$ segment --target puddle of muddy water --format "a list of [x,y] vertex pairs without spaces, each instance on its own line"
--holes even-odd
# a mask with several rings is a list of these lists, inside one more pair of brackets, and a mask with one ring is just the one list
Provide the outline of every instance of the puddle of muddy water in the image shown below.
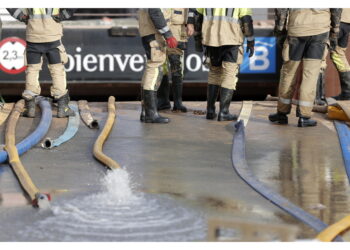
[[[190,208],[183,207],[180,203],[164,195],[138,193],[133,190],[133,186],[130,181],[128,173],[124,170],[115,170],[109,172],[103,179],[103,190],[93,194],[67,199],[62,199],[52,202],[52,212],[42,211],[33,215],[34,219],[29,223],[22,225],[21,229],[15,230],[16,232],[11,240],[22,241],[198,241],[205,240],[206,234],[206,223],[204,217],[196,211]],[[17,227],[21,226],[17,223]]]

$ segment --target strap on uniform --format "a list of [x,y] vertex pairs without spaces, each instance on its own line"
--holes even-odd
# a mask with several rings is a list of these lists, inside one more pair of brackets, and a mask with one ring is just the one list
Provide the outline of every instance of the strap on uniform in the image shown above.
[[226,8],[226,16],[228,17],[232,17],[234,12],[234,8]]
[[206,8],[206,16],[213,16],[213,8]]
[[53,12],[53,8],[47,8],[46,11],[46,15],[50,15],[51,16]]

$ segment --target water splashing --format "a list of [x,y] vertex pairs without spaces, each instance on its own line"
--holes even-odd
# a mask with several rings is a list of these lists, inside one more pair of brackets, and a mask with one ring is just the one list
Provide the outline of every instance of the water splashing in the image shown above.
[[134,186],[130,180],[128,172],[122,169],[109,171],[102,179],[103,185],[102,191],[91,195],[76,197],[70,200],[59,200],[52,203],[53,215],[41,219],[19,231],[18,237],[22,240],[33,241],[196,241],[205,239],[206,231],[206,227],[203,216],[191,209],[184,207],[174,200],[164,195],[147,194],[134,191]]

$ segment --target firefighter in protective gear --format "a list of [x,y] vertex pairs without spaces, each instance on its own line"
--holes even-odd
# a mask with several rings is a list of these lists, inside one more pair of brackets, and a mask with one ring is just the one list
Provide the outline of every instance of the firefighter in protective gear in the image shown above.
[[140,9],[138,14],[139,20],[139,30],[143,46],[146,52],[147,61],[141,84],[142,90],[142,101],[141,99],[142,109],[140,119],[142,122],[149,123],[168,123],[170,119],[160,116],[157,110],[157,90],[161,81],[163,73],[162,66],[166,60],[166,52],[167,48],[176,48],[178,44],[177,40],[173,35],[167,23],[170,19],[171,9],[149,8],[151,9]]
[[316,126],[317,122],[311,119],[312,110],[316,94],[316,86],[322,63],[327,55],[327,43],[330,42],[330,50],[335,49],[339,28],[341,9],[276,9],[275,30],[277,34],[282,34],[287,33],[287,37],[283,45],[282,58],[283,56],[283,64],[280,75],[279,92],[279,96],[277,112],[269,115],[269,121],[281,124],[289,124],[287,115],[291,112],[292,99],[296,82],[296,73],[301,61],[303,61],[303,71],[302,80],[300,88],[300,96],[297,102],[297,107],[298,127]]
[[331,51],[331,58],[336,67],[339,74],[340,81],[341,85],[341,91],[340,95],[335,97],[335,99],[342,100],[350,100],[350,67],[347,59],[345,55],[348,43],[348,39],[350,30],[350,8],[343,8],[340,21],[340,30],[337,42],[336,50]]
[[218,121],[227,121],[237,119],[237,116],[229,113],[229,108],[236,85],[238,80],[237,75],[239,71],[239,66],[242,62],[243,58],[243,46],[244,38],[247,38],[247,50],[250,58],[254,53],[254,34],[252,16],[252,11],[248,8],[197,8],[198,17],[195,25],[196,33],[195,37],[197,50],[201,52],[202,48],[198,42],[200,41],[205,47],[206,60],[209,67],[207,95],[207,110],[206,119],[215,119],[217,114],[215,112],[215,105],[220,89],[220,108],[218,116]]
[[66,52],[61,40],[63,33],[63,28],[60,22],[69,18],[74,14],[74,9],[46,8],[31,8],[19,9],[8,9],[9,13],[18,20],[26,24],[26,42],[27,44],[25,53],[26,77],[25,91],[21,94],[25,101],[25,110],[23,115],[29,117],[35,117],[35,97],[41,94],[41,90],[39,80],[39,74],[42,68],[44,54],[48,61],[48,67],[52,78],[51,95],[58,104],[58,111],[57,116],[61,118],[69,116],[74,116],[74,111],[70,109],[68,105],[69,101],[69,94],[67,89],[66,76],[64,65],[68,60]]
[[184,52],[187,48],[188,37],[192,35],[194,30],[193,26],[194,20],[194,13],[195,9],[175,8],[171,9],[170,25],[170,29],[172,33],[178,42],[178,46],[175,48],[167,48],[167,61],[163,68],[163,78],[160,86],[157,93],[158,99],[158,110],[169,109],[171,108],[169,97],[170,87],[168,75],[168,61],[170,65],[170,70],[172,81],[172,91],[174,104],[172,109],[175,111],[187,112],[187,109],[182,103],[183,78],[184,74]]

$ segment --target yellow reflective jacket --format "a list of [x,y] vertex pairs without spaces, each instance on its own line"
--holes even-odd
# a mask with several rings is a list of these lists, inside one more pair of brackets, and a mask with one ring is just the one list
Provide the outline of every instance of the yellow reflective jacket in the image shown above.
[[249,16],[251,20],[252,10],[249,8],[197,8],[197,12],[203,16],[202,31],[202,44],[208,46],[213,46],[215,47],[227,45],[241,45],[244,41],[244,35],[241,26],[242,18]]

